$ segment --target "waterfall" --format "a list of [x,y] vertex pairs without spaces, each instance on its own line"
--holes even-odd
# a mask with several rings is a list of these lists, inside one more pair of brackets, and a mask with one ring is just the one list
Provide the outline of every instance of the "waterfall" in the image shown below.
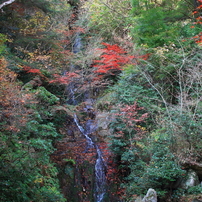
[[76,98],[75,94],[77,90],[77,88],[75,86],[77,85],[73,83],[73,82],[71,83],[67,86],[66,92],[69,99],[67,100],[67,104],[73,105],[77,105],[78,104],[78,100]]
[[[87,152],[89,148],[94,148],[97,154],[97,158],[95,164],[94,171],[95,169],[95,175],[94,194],[94,198],[95,202],[102,202],[106,193],[106,165],[103,157],[102,152],[98,146],[90,136],[97,129],[94,123],[93,119],[91,119],[87,120],[84,126],[81,126],[75,113],[74,115],[74,122],[81,133],[83,135],[84,135],[87,142],[87,146],[85,152]],[[79,103],[78,98],[76,99],[75,93],[77,89],[76,83],[70,83],[67,88],[69,99],[67,102],[70,104],[75,105]],[[83,46],[80,34],[78,33],[75,38],[75,40],[72,48],[72,52],[76,54],[80,52]],[[84,108],[84,110],[88,112],[92,108],[91,103]],[[84,96],[85,101],[90,103],[93,101],[90,99],[88,94],[85,98]],[[75,70],[76,69],[80,67],[73,65],[72,65],[71,68]]]
[[101,151],[96,144],[96,149],[98,157],[97,158],[95,166],[95,173],[96,177],[95,182],[95,196],[96,202],[101,202],[103,199],[106,192],[106,178],[105,171],[106,167],[103,159]]
[[86,133],[83,127],[79,125],[78,120],[76,114],[74,114],[74,121],[82,134],[84,135],[88,143],[89,148],[90,147],[94,147],[94,143],[90,137],[89,138],[88,133]]
[[95,148],[97,153],[97,157],[95,165],[95,190],[94,197],[96,202],[102,202],[105,194],[106,192],[106,174],[105,176],[106,167],[102,154],[101,150],[99,149],[98,145],[95,144],[91,137],[88,135],[95,131],[95,127],[91,127],[93,123],[92,124],[92,120],[89,120],[87,121],[85,129],[79,124],[76,114],[74,114],[74,121],[76,124],[81,133],[84,135],[87,141],[88,145],[88,147],[93,147]]
[[79,33],[77,33],[76,36],[76,38],[75,38],[72,50],[73,53],[77,53],[81,51],[82,47],[82,41]]
[[[73,105],[77,105],[78,104],[78,100],[76,98],[75,93],[76,93],[78,89],[77,87],[78,87],[76,82],[73,82],[68,85],[66,90],[67,94],[67,96],[70,98],[67,100],[67,104]],[[74,42],[72,48],[72,52],[75,54],[79,53],[81,50],[83,46],[80,34],[78,32],[75,37]],[[79,69],[79,66],[72,64],[70,66],[70,72],[76,70],[74,69]]]

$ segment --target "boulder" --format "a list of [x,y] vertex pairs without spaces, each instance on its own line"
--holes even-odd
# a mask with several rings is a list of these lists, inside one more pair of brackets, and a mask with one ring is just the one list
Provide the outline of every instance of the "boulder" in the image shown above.
[[142,197],[140,196],[138,196],[135,201],[136,202],[142,202]]
[[74,112],[73,109],[69,109],[68,107],[64,106],[56,105],[58,106],[54,106],[51,108],[51,112],[53,115],[62,113],[66,114],[70,119],[70,116],[72,120],[74,116]]
[[202,202],[202,200],[195,199],[191,202]]
[[98,135],[102,137],[106,137],[110,135],[109,125],[111,121],[111,117],[109,113],[107,112],[101,112],[103,113],[98,113],[95,120],[97,124],[97,129]]
[[155,190],[151,188],[147,191],[147,193],[143,199],[142,202],[157,202],[157,194]]
[[193,170],[190,169],[187,173],[186,178],[187,179],[183,181],[181,185],[181,188],[188,189],[190,187],[192,187],[198,185],[200,183],[199,180],[197,173]]
[[202,163],[200,162],[198,162],[192,159],[188,159],[184,158],[186,159],[182,159],[180,164],[186,169],[188,170],[189,169],[193,170],[197,173],[198,177],[202,179]]

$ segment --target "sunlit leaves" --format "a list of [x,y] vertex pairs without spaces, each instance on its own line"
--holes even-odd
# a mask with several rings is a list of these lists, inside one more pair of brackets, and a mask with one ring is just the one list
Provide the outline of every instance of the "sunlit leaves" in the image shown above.
[[118,73],[122,70],[123,66],[127,64],[132,63],[132,59],[134,59],[134,56],[130,56],[126,55],[126,51],[117,45],[112,45],[105,43],[101,43],[106,47],[103,49],[101,49],[102,53],[101,58],[100,60],[94,60],[95,65],[93,66],[97,68],[95,69],[97,70],[93,71],[99,75],[104,75],[102,76],[109,75],[114,75]]
[[[89,10],[90,16],[90,26],[91,30],[97,32],[98,30],[99,35],[100,35],[105,38],[111,38],[111,39],[115,36],[121,37],[127,34],[128,30],[128,25],[131,20],[133,20],[129,18],[131,5],[130,1],[124,0],[116,1],[112,0],[108,1],[104,0],[103,1],[95,0],[91,1],[93,2],[86,2],[85,5]],[[122,40],[124,40],[123,37]]]

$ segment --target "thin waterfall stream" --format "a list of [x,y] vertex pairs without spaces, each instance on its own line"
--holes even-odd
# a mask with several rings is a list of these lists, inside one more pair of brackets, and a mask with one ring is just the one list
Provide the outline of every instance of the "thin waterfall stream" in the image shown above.
[[[77,82],[73,82],[68,85],[66,90],[67,92],[68,98],[67,103],[71,105],[76,105],[82,102],[88,103],[84,109],[87,113],[89,117],[89,118],[85,123],[84,125],[81,125],[78,118],[76,114],[74,114],[73,120],[80,133],[84,136],[87,142],[87,146],[83,152],[87,154],[90,150],[94,150],[95,152],[95,157],[96,155],[94,166],[94,174],[92,186],[93,188],[92,197],[95,199],[92,201],[99,202],[103,202],[106,194],[107,194],[107,181],[106,177],[107,165],[104,160],[102,152],[98,145],[91,137],[91,134],[95,132],[97,129],[94,119],[95,117],[92,118],[89,113],[93,108],[91,104],[92,104],[92,99],[90,99],[90,93],[88,89],[88,91],[84,93],[82,98],[78,97],[75,93],[77,93]],[[75,39],[72,49],[73,54],[78,54],[81,50],[83,46],[80,34],[78,33],[77,32]],[[80,67],[73,64],[72,63],[70,71],[74,71],[76,69],[80,69],[78,68]]]
[[95,127],[92,128],[90,124],[92,124],[91,121],[88,121],[87,120],[85,130],[79,123],[76,114],[74,114],[74,121],[82,134],[84,135],[86,139],[88,144],[88,148],[92,148],[93,147],[95,148],[97,153],[97,157],[95,165],[95,188],[94,197],[96,202],[102,202],[104,198],[104,196],[106,192],[106,176],[105,174],[106,170],[106,166],[103,158],[102,153],[99,147],[95,143],[89,135],[95,130]]
[[[108,113],[103,113],[104,118],[99,116],[102,112],[96,111],[95,113],[93,105],[97,107],[95,102],[99,96],[99,86],[95,87],[91,85],[91,80],[88,76],[88,71],[83,70],[88,63],[79,62],[81,55],[82,57],[90,53],[85,53],[86,42],[83,34],[79,32],[75,34],[70,51],[74,56],[73,60],[70,60],[69,66],[67,68],[63,73],[64,78],[70,73],[75,73],[82,74],[82,80],[78,77],[73,77],[69,79],[65,88],[66,100],[66,107],[58,109],[58,113],[65,114],[67,119],[65,127],[60,129],[64,136],[64,138],[56,144],[57,151],[51,156],[58,165],[60,169],[59,178],[63,194],[68,201],[77,202],[104,202],[119,201],[116,194],[117,189],[116,176],[117,172],[115,168],[117,166],[114,162],[113,156],[105,139],[106,134],[108,131]],[[100,132],[102,130],[104,134]]]
[[106,167],[103,159],[101,151],[96,144],[96,150],[98,155],[95,166],[95,170],[96,180],[95,178],[96,182],[95,181],[96,185],[95,196],[97,202],[101,202],[103,199],[106,192],[106,178],[105,171]]

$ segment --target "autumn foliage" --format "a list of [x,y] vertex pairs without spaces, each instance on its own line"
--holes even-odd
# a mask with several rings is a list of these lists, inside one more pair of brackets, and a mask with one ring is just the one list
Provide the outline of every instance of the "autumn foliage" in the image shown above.
[[[202,8],[202,0],[198,0],[198,4],[199,4],[195,11],[191,14],[194,15],[196,21],[192,24],[194,24],[192,27],[191,25],[191,28],[195,28],[195,25],[201,25],[202,25],[202,18],[201,14]],[[192,38],[197,44],[202,45],[202,32],[200,32],[200,33],[196,35],[193,37]]]
[[149,54],[147,54],[139,56],[128,55],[126,51],[122,48],[115,44],[113,45],[111,45],[107,43],[101,43],[106,47],[102,49],[99,49],[102,53],[99,60],[94,60],[94,64],[93,66],[97,69],[93,71],[98,75],[97,78],[101,78],[112,75],[116,75],[120,73],[126,65],[130,64],[135,65],[141,61],[139,60],[147,60],[149,56]]
[[55,77],[54,79],[49,82],[50,83],[66,84],[68,84],[73,81],[73,80],[77,78],[77,80],[80,76],[80,75],[74,72],[66,72],[65,75],[54,74],[53,76]]
[[1,128],[1,130],[6,129],[6,131],[18,131],[17,125],[23,125],[24,123],[24,117],[20,117],[22,111],[24,110],[23,105],[23,101],[22,96],[20,92],[20,89],[16,81],[17,75],[17,74],[7,68],[8,63],[4,57],[0,58],[0,103],[1,113],[0,120],[4,122],[4,123]]
[[41,72],[39,69],[32,68],[29,66],[25,66],[24,65],[23,70],[27,73],[39,74],[40,76]]
[[124,117],[123,120],[123,122],[127,124],[128,126],[133,127],[138,123],[143,121],[148,117],[148,113],[145,113],[141,115],[140,116],[139,111],[144,109],[143,107],[139,107],[135,101],[133,105],[126,105],[122,108],[120,109],[121,111],[122,112],[115,115]]
[[128,130],[133,130],[137,133],[136,134],[133,138],[133,140],[138,140],[142,139],[144,134],[146,133],[145,128],[140,125],[141,124],[144,122],[145,122],[146,118],[148,118],[148,113],[142,113],[141,111],[145,110],[144,109],[143,107],[139,107],[135,101],[134,104],[130,105],[125,105],[124,107],[120,107],[120,112],[115,114],[117,118],[121,122],[125,125],[124,126],[122,129],[122,130],[117,131],[116,137],[124,137],[124,133],[123,131],[127,129]]
[[124,65],[133,63],[132,61],[134,58],[134,56],[126,55],[127,52],[123,49],[121,48],[117,45],[111,45],[107,43],[102,43],[105,47],[104,49],[100,49],[102,52],[101,59],[99,60],[94,60],[95,65],[93,66],[97,69],[94,72],[101,76],[101,77],[106,74],[111,75],[113,75],[122,70]]

